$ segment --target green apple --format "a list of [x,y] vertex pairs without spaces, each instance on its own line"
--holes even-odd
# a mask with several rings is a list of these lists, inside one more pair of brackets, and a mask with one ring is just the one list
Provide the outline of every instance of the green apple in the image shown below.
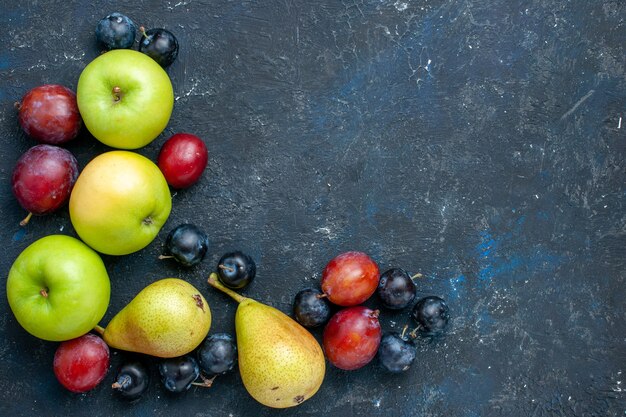
[[86,66],[80,75],[77,88],[77,101],[79,110],[86,127],[95,138],[109,146],[122,149],[135,149],[145,146],[157,137],[165,128],[171,116],[174,101],[173,88],[169,77],[163,68],[147,55],[130,49],[117,49],[102,54]]
[[74,228],[82,240],[94,249],[107,255],[126,255],[142,249],[152,242],[169,216],[172,205],[170,190],[166,181],[158,166],[146,157],[130,151],[117,150],[103,153],[89,162],[80,174],[70,196],[69,207],[70,219]]
[[26,331],[39,338],[51,341],[64,341],[81,336],[93,329],[103,317],[109,304],[110,294],[110,282],[104,263],[98,254],[78,239],[63,235],[49,235],[38,240],[26,248],[15,260],[9,272],[6,287],[9,305],[19,323]]

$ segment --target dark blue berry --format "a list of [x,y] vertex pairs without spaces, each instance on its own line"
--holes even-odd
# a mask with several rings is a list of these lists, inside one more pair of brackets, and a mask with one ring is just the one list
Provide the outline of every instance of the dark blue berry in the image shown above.
[[112,384],[112,388],[124,398],[131,401],[140,398],[147,389],[148,388],[150,379],[148,371],[143,363],[136,361],[130,361],[121,366],[116,377],[116,382]]
[[400,268],[393,268],[384,272],[380,277],[377,291],[382,303],[386,308],[393,309],[402,309],[408,306],[414,300],[416,293],[416,286],[407,272]]
[[429,296],[421,299],[416,303],[412,310],[411,316],[419,326],[419,331],[426,334],[435,335],[441,333],[447,326],[449,319],[449,310],[444,300],[436,296]]
[[171,392],[180,393],[189,389],[194,381],[200,376],[200,370],[197,361],[192,357],[187,355],[185,356],[165,359],[161,361],[158,367],[162,382],[166,389]]
[[97,41],[103,48],[108,50],[115,49],[127,49],[132,47],[134,43],[137,29],[131,19],[124,15],[116,12],[117,13],[112,13],[99,21],[95,32]]
[[253,259],[240,251],[236,251],[234,252],[226,253],[219,259],[217,271],[220,281],[226,286],[233,289],[240,289],[245,287],[254,279],[256,272],[256,265]]
[[141,27],[142,36],[139,47],[139,51],[151,57],[164,68],[172,64],[177,57],[179,48],[178,42],[175,36],[168,30],[160,28],[147,30],[147,32]]
[[207,252],[209,243],[207,235],[200,229],[196,226],[191,224],[181,224],[170,231],[165,242],[165,253],[159,257],[162,259],[172,257],[184,266],[193,266],[201,262],[204,258]]
[[302,325],[310,328],[319,326],[325,323],[329,320],[331,313],[330,303],[322,292],[317,289],[309,288],[311,289],[304,289],[297,293],[294,300],[293,309],[295,319]]
[[237,348],[232,336],[226,333],[216,333],[206,338],[199,347],[197,351],[198,362],[202,371],[209,375],[216,375],[226,373],[233,369],[235,363],[237,358]]
[[415,359],[416,355],[416,349],[413,342],[405,339],[400,335],[396,333],[387,333],[382,338],[378,350],[378,359],[383,368],[392,373],[399,373],[408,370]]

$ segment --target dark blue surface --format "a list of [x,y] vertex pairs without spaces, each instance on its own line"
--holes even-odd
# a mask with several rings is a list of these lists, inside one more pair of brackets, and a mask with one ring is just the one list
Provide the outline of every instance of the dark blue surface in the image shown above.
[[[195,387],[178,398],[165,393],[156,380],[140,403],[129,405],[114,397],[108,386],[124,353],[114,352],[111,373],[99,388],[82,396],[63,391],[50,369],[56,344],[37,340],[20,329],[4,299],[0,304],[0,415],[122,415],[267,416],[271,415],[394,416],[623,416],[626,412],[625,266],[626,244],[626,50],[626,4],[622,1],[471,1],[208,1],[175,1],[23,3],[2,2],[0,20],[6,38],[0,51],[0,157],[2,225],[0,239],[6,248],[0,267],[5,276],[18,253],[35,240],[50,233],[74,234],[67,211],[33,219],[25,229],[17,225],[25,215],[10,193],[10,175],[16,159],[34,143],[20,131],[13,105],[28,89],[43,83],[62,83],[74,89],[81,69],[98,54],[93,33],[99,19],[116,10],[128,15],[139,25],[169,29],[179,38],[179,59],[168,70],[175,88],[175,109],[167,130],[141,153],[153,159],[170,134],[186,131],[204,138],[210,153],[209,169],[198,185],[174,194],[172,215],[156,240],[141,252],[123,257],[104,257],[112,282],[112,299],[105,323],[149,282],[168,276],[184,277],[202,290],[214,313],[212,332],[234,332],[234,304],[204,284],[222,253],[241,248],[257,260],[257,279],[244,293],[290,313],[292,299],[301,288],[317,285],[325,263],[340,252],[359,249],[370,254],[384,270],[394,266],[424,274],[419,294],[436,294],[447,300],[452,316],[449,333],[435,341],[420,340],[416,362],[408,374],[389,376],[374,362],[359,371],[345,372],[329,367],[320,393],[294,409],[277,411],[262,407],[249,397],[236,373],[219,378],[210,390]],[[204,263],[190,271],[157,259],[168,231],[181,222],[193,222],[208,231],[212,245]],[[83,165],[105,148],[86,133],[68,147]],[[409,320],[408,312],[381,312],[384,330],[401,329]]]

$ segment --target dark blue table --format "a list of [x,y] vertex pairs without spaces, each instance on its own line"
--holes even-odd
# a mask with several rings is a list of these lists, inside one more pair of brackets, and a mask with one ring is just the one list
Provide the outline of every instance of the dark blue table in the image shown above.
[[[625,290],[626,220],[625,160],[626,142],[626,3],[620,0],[588,1],[525,0],[217,1],[179,0],[158,2],[1,2],[0,23],[4,34],[0,54],[0,146],[1,272],[5,276],[18,253],[38,238],[53,233],[75,235],[66,209],[19,228],[24,213],[11,194],[10,178],[15,160],[35,142],[20,131],[13,105],[27,90],[42,83],[61,83],[74,89],[82,68],[98,54],[93,33],[98,20],[113,11],[123,12],[145,27],[164,27],[177,34],[181,47],[179,58],[168,70],[175,88],[175,110],[166,132],[139,152],[154,160],[164,140],[183,130],[203,137],[210,151],[209,167],[203,179],[191,189],[174,193],[172,215],[153,244],[130,256],[104,258],[112,280],[112,297],[105,323],[150,281],[176,275],[200,287],[214,311],[213,331],[234,332],[234,304],[204,284],[222,253],[235,248],[251,253],[258,263],[258,278],[244,293],[290,313],[294,293],[307,286],[317,286],[326,261],[346,250],[369,252],[383,270],[397,266],[426,276],[419,284],[420,295],[435,294],[446,298],[453,316],[448,334],[436,340],[419,339],[417,363],[405,375],[386,375],[375,361],[359,371],[345,372],[329,367],[319,394],[295,409],[276,411],[258,405],[244,390],[237,372],[217,379],[213,389],[194,388],[180,396],[168,395],[155,378],[149,392],[135,405],[120,401],[108,387],[125,353],[113,351],[111,372],[100,387],[84,395],[73,395],[59,386],[50,367],[57,344],[35,339],[18,326],[4,297],[0,303],[0,415],[145,416],[302,416],[623,416],[626,410]],[[168,231],[181,222],[195,222],[211,235],[211,248],[205,261],[191,271],[157,259]],[[83,165],[106,148],[85,132],[68,147]],[[410,321],[408,312],[381,312],[384,330],[397,330]]]

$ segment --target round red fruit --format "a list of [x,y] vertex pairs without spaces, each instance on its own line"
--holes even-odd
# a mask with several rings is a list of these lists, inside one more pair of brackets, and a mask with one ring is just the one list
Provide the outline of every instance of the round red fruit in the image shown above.
[[73,187],[79,174],[78,163],[73,154],[66,149],[51,145],[41,144],[31,148],[18,159],[12,174],[12,189],[15,196],[21,206],[30,213],[26,223],[31,214],[45,214],[55,211],[67,202]]
[[376,290],[379,280],[379,269],[377,265],[367,254],[355,251],[351,251],[339,255],[331,260],[326,266],[322,274],[321,285],[322,291],[327,295],[329,300],[333,303],[340,306],[353,306],[361,304],[371,296]]
[[46,84],[32,89],[25,94],[20,103],[17,103],[19,123],[27,135],[42,143],[57,145],[65,143],[73,139],[79,134],[82,124],[82,120],[78,108],[75,93],[62,85],[52,84]]
[[59,346],[54,357],[53,368],[55,375],[60,383],[67,389],[73,392],[78,393],[89,391],[98,385],[104,378],[108,370],[110,360],[109,349],[105,342],[98,336],[91,334],[87,334],[78,338],[63,342]]
[[208,152],[205,144],[199,137],[192,134],[184,133],[178,133],[169,138],[163,145],[160,151],[158,159],[158,165],[167,181],[172,187],[180,189],[187,188],[198,181],[207,165],[208,159]]
[[335,367],[345,370],[356,370],[368,364],[376,355],[381,339],[381,328],[378,318],[379,310],[372,310],[363,306],[356,306],[341,310],[334,315],[326,325],[323,336],[323,347],[327,358]]

